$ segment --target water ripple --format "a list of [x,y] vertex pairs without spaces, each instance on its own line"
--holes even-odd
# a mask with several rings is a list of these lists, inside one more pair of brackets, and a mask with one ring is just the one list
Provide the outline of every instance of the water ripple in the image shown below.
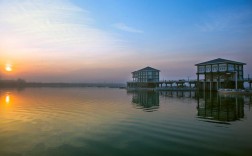
[[[144,103],[138,98],[139,94],[134,94],[133,103],[131,94],[127,94],[124,90],[115,89],[93,88],[75,88],[69,89],[51,88],[43,88],[41,89],[27,89],[21,92],[8,92],[10,100],[9,103],[1,102],[0,113],[0,155],[16,154],[31,155],[83,155],[176,155],[196,155],[200,153],[204,155],[246,155],[250,149],[248,145],[251,139],[251,125],[249,121],[251,120],[251,112],[247,111],[247,120],[240,121],[235,124],[222,124],[222,122],[197,116],[197,103],[195,99],[170,97],[160,98],[158,94],[154,93],[140,93]],[[1,101],[5,100],[5,94],[0,94]],[[149,95],[154,97],[148,98]]]

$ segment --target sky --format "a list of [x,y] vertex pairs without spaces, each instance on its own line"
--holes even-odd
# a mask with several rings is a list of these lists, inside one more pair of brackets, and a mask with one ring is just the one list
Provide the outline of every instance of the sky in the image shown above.
[[[194,64],[218,58],[222,58],[246,63],[245,70],[245,78],[248,74],[252,75],[252,0],[148,0],[0,0],[0,79],[16,79],[21,78],[27,81],[52,82],[112,82],[116,83],[131,81],[131,72],[149,66],[161,70],[160,79],[165,80],[196,78],[196,68]],[[11,67],[12,71],[5,71],[6,65]]]

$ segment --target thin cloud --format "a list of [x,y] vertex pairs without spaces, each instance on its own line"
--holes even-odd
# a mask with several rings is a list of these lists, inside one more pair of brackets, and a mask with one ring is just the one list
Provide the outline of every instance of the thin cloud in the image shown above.
[[119,39],[115,37],[112,33],[105,32],[104,30],[99,29],[94,26],[94,19],[90,18],[90,13],[86,10],[75,5],[69,1],[65,0],[45,0],[41,1],[27,0],[20,1],[16,0],[11,1],[7,0],[0,2],[0,31],[1,35],[0,38],[1,44],[0,46],[7,51],[17,51],[24,54],[31,53],[35,56],[36,54],[41,55],[47,53],[50,58],[52,53],[64,54],[71,57],[72,56],[80,55],[84,58],[94,57],[107,54],[108,52],[115,51],[120,46]]
[[114,27],[120,30],[133,33],[143,33],[143,31],[132,27],[125,25],[127,24],[121,23],[117,23],[113,25]]
[[243,29],[245,29],[252,28],[251,22],[252,18],[252,12],[249,10],[234,10],[230,11],[222,11],[209,14],[201,23],[196,24],[196,28],[197,26],[199,30],[205,32],[222,31],[226,31],[233,30],[240,31]]

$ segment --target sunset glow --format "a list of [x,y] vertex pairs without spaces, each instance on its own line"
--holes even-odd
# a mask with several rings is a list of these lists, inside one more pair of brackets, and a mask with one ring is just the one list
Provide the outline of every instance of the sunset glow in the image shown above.
[[5,70],[9,72],[12,71],[12,66],[10,64],[6,64],[5,69]]
[[[162,74],[160,79],[184,79],[188,77],[195,79],[196,77],[194,64],[208,60],[223,58],[248,63],[244,70],[245,75],[252,74],[252,67],[250,63],[252,58],[252,48],[251,44],[252,36],[252,5],[251,1],[222,0],[200,1],[194,0],[170,1],[160,0],[147,2],[143,0],[136,1],[122,0],[118,1],[102,0],[93,1],[71,0],[30,0],[20,1],[0,0],[0,66],[8,73],[6,77],[13,79],[22,78],[28,81],[59,82],[126,82],[130,79],[132,71],[148,66],[160,69]],[[12,65],[4,66],[7,59],[15,63],[15,71]]]

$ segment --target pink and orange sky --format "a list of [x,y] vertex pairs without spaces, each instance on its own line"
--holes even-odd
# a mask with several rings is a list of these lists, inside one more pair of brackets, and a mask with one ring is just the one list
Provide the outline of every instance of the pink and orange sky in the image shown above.
[[[211,0],[207,1],[191,0],[140,0],[136,1],[130,0],[52,0],[0,0],[0,79],[13,79],[22,78],[28,81],[57,82],[125,82],[131,79],[131,72],[144,67],[150,66],[161,70],[161,79],[192,79],[196,77],[194,64],[217,58],[222,58],[248,63],[245,67],[245,77],[250,73],[252,78],[252,2],[248,0]],[[5,69],[6,64],[11,65],[12,71],[8,73]]]

